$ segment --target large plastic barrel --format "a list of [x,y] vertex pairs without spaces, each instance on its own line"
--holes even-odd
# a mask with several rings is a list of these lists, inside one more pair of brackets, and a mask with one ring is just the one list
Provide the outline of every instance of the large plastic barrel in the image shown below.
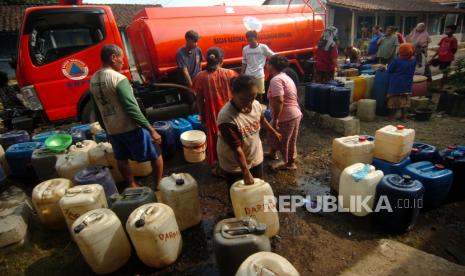
[[194,130],[203,130],[202,127],[202,123],[200,119],[200,115],[198,114],[192,114],[187,117],[187,119],[192,125]]
[[26,142],[24,143],[20,143],[10,146],[6,152],[6,158],[10,167],[13,176],[20,178],[31,178],[35,177],[34,170],[32,166],[32,154],[34,150],[41,148],[43,144],[39,142]]
[[0,135],[0,143],[5,150],[7,150],[11,145],[30,141],[30,137],[27,131],[23,130],[16,130],[8,132],[1,134]]
[[387,102],[387,97],[386,99],[387,92],[389,85],[389,78],[390,80],[389,74],[384,71],[377,71],[375,75],[375,77],[373,89],[373,94],[372,92],[373,97],[376,101],[376,114],[380,116],[384,116],[388,115]]
[[89,166],[75,174],[74,180],[78,185],[93,184],[97,184],[101,185],[104,189],[108,205],[111,207],[111,196],[118,193],[118,191],[110,171],[107,167],[103,166]]
[[322,85],[323,84],[311,83],[305,86],[305,108],[310,111],[314,111],[315,109],[315,104],[316,92],[317,88],[321,87]]
[[351,96],[351,90],[348,88],[340,87],[336,87],[330,91],[329,108],[329,113],[331,117],[339,118],[343,118],[348,116],[349,114],[350,100]]
[[329,109],[330,93],[335,87],[331,85],[322,85],[316,88],[315,101],[315,111],[321,114],[327,114],[329,113]]
[[175,131],[176,137],[176,145],[178,149],[182,149],[182,145],[180,139],[181,134],[185,132],[186,131],[193,130],[192,124],[187,120],[183,118],[177,118],[170,121],[170,123]]
[[392,212],[389,210],[381,208],[378,212],[375,213],[375,219],[378,225],[388,230],[396,232],[403,232],[411,230],[417,220],[422,204],[424,192],[424,188],[420,181],[414,180],[408,176],[401,176],[394,174],[390,174],[383,177],[376,189],[376,202],[387,199],[387,202],[391,203]]
[[166,121],[156,121],[158,122],[154,122],[153,126],[158,133],[162,136],[162,152],[164,159],[168,159],[174,155],[176,151],[176,141],[177,137],[174,129],[170,123]]

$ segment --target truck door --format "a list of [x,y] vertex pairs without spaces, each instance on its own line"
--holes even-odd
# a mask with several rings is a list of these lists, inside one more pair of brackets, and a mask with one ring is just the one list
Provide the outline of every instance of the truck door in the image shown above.
[[18,66],[19,76],[18,81],[21,86],[32,87],[32,92],[37,94],[49,120],[53,121],[71,118],[75,118],[77,113],[77,104],[81,96],[88,88],[89,80],[93,73],[100,68],[100,51],[105,43],[115,43],[114,34],[109,26],[110,22],[103,8],[49,8],[31,11],[27,16],[23,29],[20,45],[20,53]]

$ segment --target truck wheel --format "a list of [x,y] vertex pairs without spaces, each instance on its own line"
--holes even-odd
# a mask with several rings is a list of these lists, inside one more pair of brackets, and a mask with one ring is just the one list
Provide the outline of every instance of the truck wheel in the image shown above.
[[286,68],[282,71],[289,76],[294,82],[296,86],[299,85],[300,82],[299,75],[293,68],[289,67]]
[[89,101],[88,101],[83,108],[81,114],[81,118],[80,118],[82,123],[91,123],[96,121],[96,117],[95,112],[93,109],[92,103]]

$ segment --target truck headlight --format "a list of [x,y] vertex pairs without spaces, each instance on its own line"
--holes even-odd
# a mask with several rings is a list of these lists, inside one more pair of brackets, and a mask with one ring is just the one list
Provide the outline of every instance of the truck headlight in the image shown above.
[[43,107],[38,97],[35,89],[33,85],[29,85],[31,86],[22,87],[19,94],[17,94],[18,99],[22,102],[25,107],[29,109],[34,111],[43,110]]

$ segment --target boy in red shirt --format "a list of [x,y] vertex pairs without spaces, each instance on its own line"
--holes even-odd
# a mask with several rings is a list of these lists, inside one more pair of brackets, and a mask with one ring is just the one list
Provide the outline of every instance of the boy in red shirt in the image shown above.
[[453,35],[456,30],[456,25],[448,25],[445,32],[447,36],[441,39],[439,43],[439,47],[431,62],[431,66],[439,66],[439,68],[443,73],[443,77],[441,81],[441,87],[442,89],[447,81],[448,69],[450,65],[451,65],[455,58],[455,54],[458,48],[458,43],[457,39]]

